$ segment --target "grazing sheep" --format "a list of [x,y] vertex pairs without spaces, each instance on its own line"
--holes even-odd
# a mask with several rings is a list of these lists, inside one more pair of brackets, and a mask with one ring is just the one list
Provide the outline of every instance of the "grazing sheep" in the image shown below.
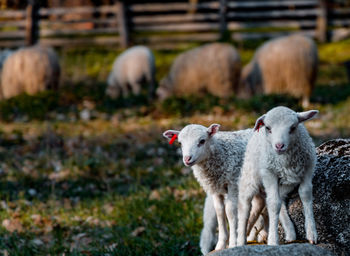
[[[246,242],[246,230],[250,231],[250,225],[247,226],[247,220],[249,215],[251,199],[255,196],[262,196],[263,189],[266,194],[266,203],[268,214],[269,223],[268,240],[268,245],[277,245],[279,242],[278,229],[278,216],[280,215],[282,225],[286,233],[286,240],[289,241],[295,240],[295,231],[294,226],[289,217],[285,203],[285,198],[292,189],[299,185],[299,195],[304,207],[306,236],[310,243],[317,243],[317,233],[313,214],[312,203],[312,180],[316,159],[315,147],[311,138],[302,122],[306,121],[314,117],[319,111],[313,110],[297,113],[290,109],[285,107],[276,107],[257,119],[254,129],[254,133],[249,141],[247,146],[239,184],[238,229],[238,245],[244,245]],[[265,206],[262,202],[260,210]]]
[[107,85],[106,94],[113,98],[117,98],[122,94],[123,98],[124,97],[128,96],[131,88],[131,92],[135,95],[140,95],[142,88],[142,83],[146,82],[149,85],[148,90],[149,96],[153,96],[155,85],[155,59],[153,54],[150,49],[144,46],[135,46],[130,48],[117,57],[113,65],[112,70],[109,75],[107,81]]
[[239,54],[234,47],[228,44],[220,43],[212,43],[191,50],[181,54],[176,58],[172,65],[169,73],[166,77],[162,79],[156,93],[159,99],[163,100],[173,95],[180,96],[194,94],[198,94],[207,92],[219,97],[228,97],[237,92],[241,67],[241,63]]
[[315,83],[318,67],[318,58],[317,47],[313,40],[305,36],[297,35],[292,35],[271,40],[262,45],[256,52],[251,62],[243,68],[240,83],[240,87],[244,96],[263,93],[270,94],[275,93],[279,94],[284,93],[302,99],[302,103],[305,108],[309,105],[309,99]]
[[1,87],[2,99],[10,98],[18,95],[22,93],[26,93],[32,95],[46,89],[57,89],[59,83],[60,67],[58,58],[53,49],[37,45],[35,46],[23,48],[16,51],[7,58],[3,66],[1,80]]
[[228,237],[226,223],[226,215],[230,226],[229,247],[236,246],[237,205],[238,195],[238,180],[242,164],[247,141],[252,136],[252,129],[234,132],[218,132],[220,125],[214,123],[208,128],[201,125],[192,124],[185,127],[181,131],[169,130],[163,133],[164,137],[171,139],[174,135],[178,135],[178,140],[181,145],[183,157],[183,161],[186,166],[191,166],[195,176],[207,194],[204,210],[204,214],[203,218],[204,226],[201,234],[200,245],[202,253],[206,254],[210,251],[215,240],[215,235],[217,224],[219,229],[218,241],[215,248],[217,250],[226,248],[226,244]]

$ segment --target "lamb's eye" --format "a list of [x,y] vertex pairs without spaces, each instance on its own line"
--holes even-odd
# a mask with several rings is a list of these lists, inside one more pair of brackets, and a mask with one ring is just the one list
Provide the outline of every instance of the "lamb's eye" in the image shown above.
[[205,143],[205,139],[201,139],[199,142],[198,146],[200,146],[204,144]]
[[290,129],[290,133],[292,133],[296,130],[296,126],[292,126]]
[[265,126],[267,131],[269,132],[267,133],[271,133],[271,128],[267,126]]

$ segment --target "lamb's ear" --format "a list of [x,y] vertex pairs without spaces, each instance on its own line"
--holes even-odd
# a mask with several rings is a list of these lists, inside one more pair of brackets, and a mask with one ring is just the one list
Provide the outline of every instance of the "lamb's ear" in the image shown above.
[[266,115],[265,113],[264,115],[260,116],[256,121],[254,128],[254,131],[258,130],[260,127],[265,125],[264,123],[264,119]]
[[297,113],[298,118],[299,122],[300,123],[311,119],[315,117],[319,112],[318,110],[312,110],[308,111],[302,112]]
[[220,125],[218,124],[212,124],[208,127],[207,131],[210,138],[212,136],[219,131]]
[[168,130],[164,132],[163,135],[164,137],[168,139],[173,139],[171,138],[175,135],[178,135],[180,132],[181,131],[173,130]]

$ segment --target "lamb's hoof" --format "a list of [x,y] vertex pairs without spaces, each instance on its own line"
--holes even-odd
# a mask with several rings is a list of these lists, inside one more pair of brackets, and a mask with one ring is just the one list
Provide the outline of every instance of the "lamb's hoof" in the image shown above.
[[225,249],[226,247],[225,243],[218,243],[215,248],[215,251]]
[[285,242],[289,244],[294,242],[297,240],[295,239],[285,239]]
[[237,246],[237,244],[235,243],[231,244],[230,245],[229,243],[228,248],[233,248]]
[[317,242],[313,240],[308,240],[310,244],[311,244],[315,245]]
[[207,254],[205,255],[208,256],[224,249],[219,249],[221,250],[213,250],[211,251]]

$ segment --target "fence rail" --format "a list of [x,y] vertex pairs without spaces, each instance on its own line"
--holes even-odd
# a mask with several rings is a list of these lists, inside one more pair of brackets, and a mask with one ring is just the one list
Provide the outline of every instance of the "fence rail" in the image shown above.
[[210,0],[196,1],[176,0],[172,2],[161,2],[133,3],[129,1],[119,1],[113,5],[94,7],[85,6],[71,7],[44,8],[28,5],[27,10],[4,10],[0,12],[0,47],[17,47],[31,44],[38,41],[44,44],[55,46],[86,45],[92,44],[105,45],[114,45],[118,47],[126,47],[132,44],[145,44],[155,48],[175,48],[179,45],[216,41],[229,33],[233,40],[257,39],[274,37],[291,33],[301,33],[315,37],[321,41],[330,40],[339,40],[350,36],[350,6],[349,1],[303,0],[268,0],[264,1],[252,0]]

